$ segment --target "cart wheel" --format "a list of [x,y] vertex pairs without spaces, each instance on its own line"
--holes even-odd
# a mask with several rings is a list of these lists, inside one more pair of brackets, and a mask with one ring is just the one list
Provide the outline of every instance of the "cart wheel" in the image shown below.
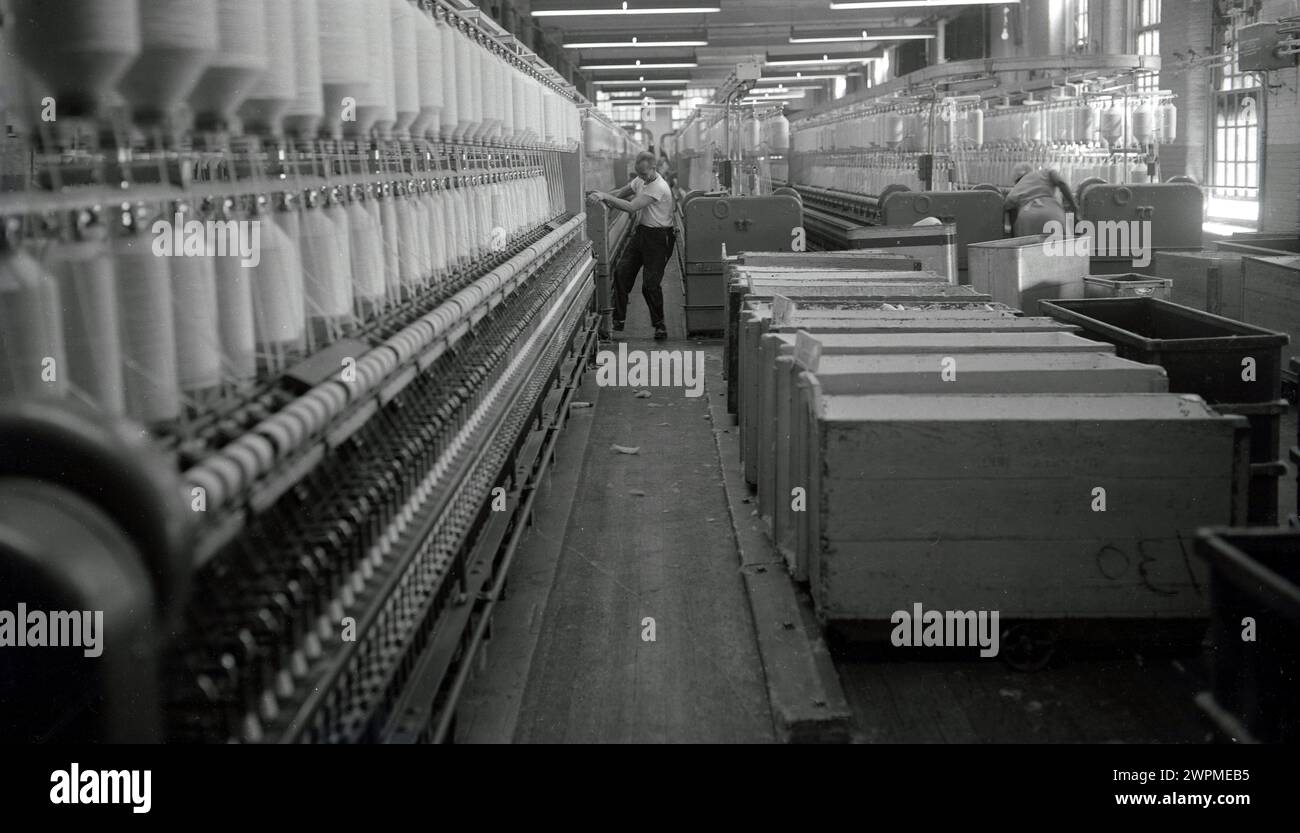
[[1002,633],[1001,656],[1010,668],[1018,671],[1029,672],[1041,670],[1046,667],[1056,653],[1058,644],[1057,635],[1053,629],[1039,624],[1024,623],[1012,626]]

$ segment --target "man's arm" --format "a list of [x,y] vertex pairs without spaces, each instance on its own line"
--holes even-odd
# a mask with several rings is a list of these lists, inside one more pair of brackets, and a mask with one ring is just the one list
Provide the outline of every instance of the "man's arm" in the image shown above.
[[1049,177],[1052,185],[1059,189],[1063,197],[1063,205],[1068,212],[1078,214],[1078,209],[1077,204],[1069,185],[1063,180],[1055,170],[1049,171]]
[[608,193],[597,191],[589,192],[589,198],[592,203],[600,202],[604,202],[608,199],[616,199],[625,200],[630,197],[635,193],[631,183],[615,192]]
[[631,214],[637,212],[656,201],[654,197],[648,194],[643,193],[632,200],[630,202],[613,195],[602,195],[601,199],[606,205]]

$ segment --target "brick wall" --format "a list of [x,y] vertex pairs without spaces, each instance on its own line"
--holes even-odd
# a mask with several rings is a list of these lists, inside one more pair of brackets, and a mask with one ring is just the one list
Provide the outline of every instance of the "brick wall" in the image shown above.
[[[1266,98],[1264,178],[1260,216],[1260,230],[1295,234],[1300,228],[1300,72],[1293,68],[1269,73],[1266,78],[1270,89]],[[1264,0],[1259,20],[1272,21],[1295,13],[1295,3],[1291,0]]]
[[[1211,69],[1206,68],[1162,72],[1160,85],[1176,94],[1175,104],[1178,109],[1177,142],[1160,147],[1162,175],[1164,179],[1177,175],[1193,176],[1198,182],[1207,182],[1207,157],[1209,142]],[[1212,50],[1213,0],[1180,0],[1165,3],[1161,27],[1161,55],[1163,64],[1173,66],[1178,62],[1175,53],[1187,54],[1191,50],[1202,56]]]

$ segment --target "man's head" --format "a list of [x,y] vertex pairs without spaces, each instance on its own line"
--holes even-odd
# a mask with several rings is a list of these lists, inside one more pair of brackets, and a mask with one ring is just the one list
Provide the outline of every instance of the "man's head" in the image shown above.
[[1026,175],[1033,171],[1033,166],[1028,163],[1019,163],[1013,168],[1012,177],[1013,184],[1018,182]]
[[647,183],[653,182],[658,175],[657,170],[657,158],[652,152],[644,151],[638,154],[635,163],[635,169],[637,176]]

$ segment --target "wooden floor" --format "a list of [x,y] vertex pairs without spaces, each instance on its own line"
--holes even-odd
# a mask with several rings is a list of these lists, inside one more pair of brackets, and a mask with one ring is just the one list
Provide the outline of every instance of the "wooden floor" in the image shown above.
[[[597,388],[590,373],[579,398],[597,406],[576,411],[557,456],[556,474],[536,509],[537,525],[528,535],[510,579],[510,596],[499,605],[486,665],[459,713],[458,740],[462,742],[770,742],[774,737],[764,678],[738,561],[706,398],[687,398],[681,389],[657,388],[647,400],[628,388]],[[633,295],[625,339],[630,349],[718,349],[684,338],[680,273],[674,258],[664,284],[670,340],[655,343],[640,292]],[[641,449],[635,456],[612,452],[615,444]],[[646,641],[646,618],[654,619],[654,641]]]

